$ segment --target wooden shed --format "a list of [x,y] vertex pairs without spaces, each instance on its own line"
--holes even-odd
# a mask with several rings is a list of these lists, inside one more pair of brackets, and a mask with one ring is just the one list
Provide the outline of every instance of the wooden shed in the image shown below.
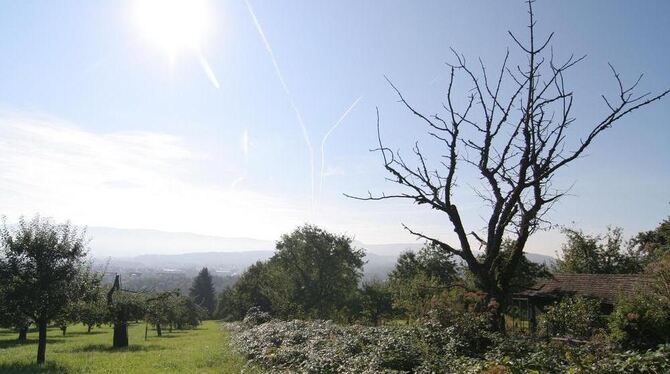
[[535,333],[537,325],[537,316],[543,312],[547,306],[565,297],[572,296],[579,296],[593,298],[599,300],[602,314],[609,314],[613,311],[614,305],[619,297],[633,295],[649,282],[649,278],[641,274],[556,274],[549,278],[539,279],[533,286],[514,295],[514,303],[517,307],[521,307],[526,309],[531,332]]

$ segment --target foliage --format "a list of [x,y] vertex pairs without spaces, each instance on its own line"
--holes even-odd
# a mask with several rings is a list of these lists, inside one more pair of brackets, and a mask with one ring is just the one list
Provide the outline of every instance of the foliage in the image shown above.
[[457,271],[451,255],[443,251],[437,246],[428,243],[417,253],[409,251],[401,254],[398,258],[395,266],[389,275],[388,285],[393,297],[393,307],[411,318],[418,318],[426,314],[430,308],[430,303],[432,299],[446,290],[449,285],[457,279]]
[[177,291],[159,293],[148,298],[146,302],[145,318],[147,322],[155,325],[158,336],[162,336],[162,327],[168,325],[171,332],[174,327],[179,329],[198,326],[203,318],[207,317],[208,313],[207,310],[195,303],[192,299],[184,297]]
[[271,372],[312,373],[377,373],[381,372],[446,373],[598,373],[602,374],[627,373],[662,373],[670,370],[670,345],[661,346],[657,349],[644,352],[619,352],[602,345],[587,345],[575,346],[558,342],[536,341],[495,334],[488,334],[488,345],[476,348],[461,341],[468,335],[461,333],[461,325],[444,325],[434,319],[429,319],[417,324],[400,326],[370,327],[355,325],[338,325],[328,321],[270,321],[258,324],[227,324],[228,328],[234,331],[235,335],[231,346],[243,353],[249,360]]
[[216,303],[214,287],[212,277],[209,272],[207,267],[204,267],[195,278],[189,292],[189,296],[193,299],[196,304],[206,308],[208,316],[212,316],[215,310]]
[[332,234],[312,225],[305,225],[296,229],[292,233],[283,235],[276,245],[276,253],[270,261],[275,262],[288,281],[291,292],[290,299],[307,316],[318,318],[332,318],[355,295],[362,272],[364,252],[351,246],[352,239],[343,235]]
[[563,273],[615,274],[640,273],[643,268],[639,257],[623,239],[621,228],[614,228],[608,227],[606,235],[589,235],[579,230],[566,229],[562,230],[568,241],[562,246],[562,254],[556,262],[556,271]]
[[95,299],[87,301],[79,301],[75,306],[77,313],[78,321],[87,326],[89,333],[94,326],[99,327],[108,320],[108,308],[102,292],[99,292]]
[[633,348],[638,349],[653,348],[662,343],[669,343],[670,331],[670,253],[648,267],[646,273],[648,282],[643,283],[636,293],[627,297],[621,297],[609,319],[610,335],[613,341],[626,348]]
[[417,253],[410,251],[405,252],[400,255],[397,260],[394,268],[389,275],[389,279],[396,281],[407,281],[421,274],[431,278],[437,278],[440,284],[447,284],[456,279],[457,275],[456,267],[452,255],[442,250],[437,246],[427,242]]
[[609,323],[610,335],[613,341],[626,348],[633,348],[638,349],[653,348],[662,343],[668,343],[668,338],[670,335],[670,312],[667,305],[660,303],[657,299],[650,295],[641,293],[628,299],[621,299],[617,304],[614,311],[609,318]]
[[568,297],[548,307],[546,311],[541,317],[541,326],[550,336],[565,336],[575,338],[590,338],[597,328],[603,327],[603,321],[600,314],[600,301],[581,297]]
[[272,315],[287,318],[305,317],[316,318],[336,318],[349,309],[358,297],[358,283],[361,277],[364,252],[351,247],[352,239],[342,235],[331,234],[315,226],[306,225],[298,228],[290,234],[283,235],[277,244],[277,250],[274,256],[266,262],[258,262],[247,269],[233,286],[220,294],[216,314],[218,318],[233,320],[242,319],[249,308],[256,306]]
[[670,253],[670,216],[664,220],[653,230],[638,233],[631,241],[639,253],[646,258],[646,262],[650,263],[665,256],[666,254]]
[[42,365],[45,361],[45,356],[47,324],[65,313],[68,306],[86,297],[89,283],[82,274],[87,274],[87,267],[84,261],[86,254],[86,242],[84,234],[69,224],[56,224],[50,220],[37,216],[29,221],[22,217],[14,230],[10,230],[5,223],[2,232],[2,257],[4,257],[4,270],[8,275],[4,293],[5,298],[12,301],[14,310],[23,315],[30,317],[38,326],[40,333],[37,357],[37,362]]
[[381,320],[392,317],[394,315],[393,304],[393,296],[388,283],[379,281],[371,281],[363,284],[360,293],[360,297],[361,315],[365,321],[374,325],[378,325]]
[[[538,278],[546,278],[552,276],[546,264],[538,264],[532,261],[528,260],[524,253],[519,259],[516,270],[511,279],[508,288],[510,293],[518,292],[532,286]],[[502,244],[501,253],[502,262],[506,263],[510,261],[516,243],[510,239],[505,239]]]

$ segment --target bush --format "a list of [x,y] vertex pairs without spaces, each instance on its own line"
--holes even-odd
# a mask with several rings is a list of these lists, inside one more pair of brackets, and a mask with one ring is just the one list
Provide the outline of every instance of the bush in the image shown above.
[[600,306],[599,301],[582,297],[576,297],[572,298],[566,298],[548,308],[546,312],[541,318],[540,325],[546,332],[549,336],[566,336],[574,338],[590,338],[598,328],[603,327],[603,321],[600,315]]
[[607,346],[590,344],[574,346],[558,342],[534,341],[490,334],[490,344],[485,351],[477,354],[465,351],[466,344],[461,340],[463,336],[456,325],[445,327],[433,318],[414,325],[375,327],[355,325],[341,326],[328,321],[294,321],[284,322],[275,320],[252,326],[241,323],[227,325],[236,333],[232,345],[244,354],[252,362],[272,372],[311,373],[522,373],[593,373],[600,374],[629,373],[664,373],[670,371],[670,345],[662,346],[658,349],[644,352],[618,352]]
[[616,307],[609,319],[610,338],[616,343],[627,349],[646,349],[653,348],[662,343],[667,343],[670,336],[670,312],[666,305],[650,294],[640,293],[631,298],[619,300]]
[[255,326],[270,321],[271,317],[269,313],[263,311],[258,307],[255,306],[250,308],[243,319],[243,323],[248,326]]

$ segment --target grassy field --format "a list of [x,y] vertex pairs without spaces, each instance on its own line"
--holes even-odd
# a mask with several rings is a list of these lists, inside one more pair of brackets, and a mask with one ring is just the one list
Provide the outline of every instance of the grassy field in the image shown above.
[[230,350],[229,345],[230,336],[218,322],[208,321],[195,330],[176,331],[169,333],[165,328],[162,337],[156,337],[154,331],[150,330],[146,342],[144,338],[145,326],[141,324],[129,326],[129,335],[130,345],[127,349],[115,350],[111,349],[112,329],[107,326],[95,328],[89,335],[83,325],[71,326],[64,337],[59,329],[49,329],[46,359],[47,365],[41,368],[35,365],[37,342],[37,332],[31,330],[28,336],[29,342],[21,345],[16,342],[17,335],[14,331],[0,330],[0,373],[164,373],[168,372],[183,373],[240,373],[245,363],[244,358]]

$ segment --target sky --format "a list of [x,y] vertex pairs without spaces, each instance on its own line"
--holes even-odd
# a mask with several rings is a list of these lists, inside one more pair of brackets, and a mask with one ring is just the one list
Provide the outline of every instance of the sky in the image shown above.
[[[475,63],[479,57],[491,68],[499,66],[508,46],[513,57],[519,55],[506,31],[523,37],[527,31],[527,11],[523,1],[322,1],[198,0],[199,8],[168,15],[177,27],[155,16],[165,11],[154,4],[141,9],[140,0],[96,1],[0,1],[0,212],[11,221],[37,213],[80,225],[151,229],[271,240],[307,221],[367,243],[412,242],[413,238],[402,229],[401,222],[453,243],[454,235],[446,217],[405,201],[361,202],[343,196],[391,191],[378,154],[368,151],[376,145],[376,108],[380,111],[382,136],[391,147],[405,149],[426,132],[402,106],[384,77],[388,77],[418,109],[430,114],[439,112],[445,95],[452,46]],[[590,233],[603,233],[608,225],[623,227],[627,235],[652,228],[670,213],[670,98],[628,116],[598,139],[584,157],[556,177],[556,185],[572,189],[548,216],[556,226],[579,227]],[[554,30],[553,48],[557,57],[588,55],[566,78],[576,97],[574,140],[606,111],[600,95],[617,92],[607,62],[611,62],[629,82],[644,72],[639,91],[660,91],[670,87],[669,1],[547,1],[536,2],[537,31],[545,35]],[[457,196],[466,221],[473,230],[484,226],[483,205],[472,193]],[[554,255],[562,240],[559,230],[538,233],[529,243],[528,251]],[[439,148],[426,144],[428,152],[437,156]],[[198,34],[186,38],[179,30]],[[464,185],[474,175],[462,175]]]

